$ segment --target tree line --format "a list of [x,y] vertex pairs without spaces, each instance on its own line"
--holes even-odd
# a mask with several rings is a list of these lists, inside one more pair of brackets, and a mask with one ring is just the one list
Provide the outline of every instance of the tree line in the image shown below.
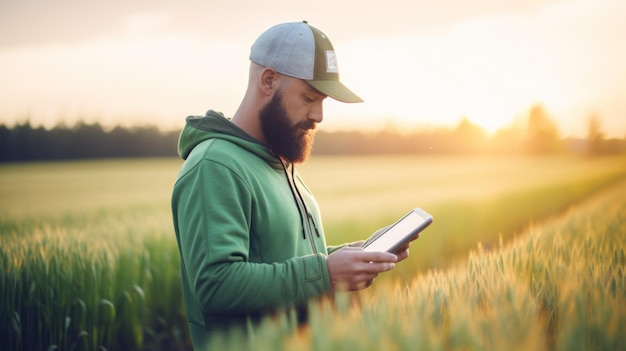
[[[601,121],[598,117],[591,117],[588,122],[588,132],[585,138],[561,138],[556,124],[549,118],[541,106],[534,106],[523,122],[490,135],[482,128],[463,117],[455,127],[441,128],[403,133],[390,129],[376,132],[348,131],[327,132],[321,130],[316,134],[313,154],[459,154],[482,153],[530,154],[536,155],[572,152],[594,155],[626,152],[626,139],[606,139],[602,130]],[[108,130],[98,123],[80,122],[73,126],[59,125],[50,129],[33,126],[28,121],[11,127],[0,125],[0,162],[10,162],[52,160],[70,160],[102,158],[151,157],[175,157],[179,131],[163,131],[154,126],[116,127]]]
[[594,155],[626,153],[626,135],[623,139],[607,138],[602,130],[601,119],[597,116],[590,117],[588,121],[588,131],[586,136],[577,138],[562,138],[556,124],[547,114],[541,104],[531,107],[529,114],[509,127],[501,129],[492,134],[487,133],[483,128],[466,118],[462,118],[455,127],[449,128],[442,127],[430,130],[423,130],[411,133],[401,133],[391,129],[372,133],[343,131],[332,133],[319,133],[316,137],[314,153],[329,154],[411,153],[426,154],[522,154],[539,155],[561,153],[574,153]]
[[161,131],[156,127],[148,126],[127,128],[119,126],[107,131],[100,123],[87,123],[81,122],[71,127],[61,125],[50,129],[33,126],[28,122],[10,127],[0,124],[0,162],[34,161],[39,160],[72,160],[98,158],[153,157],[176,156],[176,144],[178,133],[172,131],[168,132]]

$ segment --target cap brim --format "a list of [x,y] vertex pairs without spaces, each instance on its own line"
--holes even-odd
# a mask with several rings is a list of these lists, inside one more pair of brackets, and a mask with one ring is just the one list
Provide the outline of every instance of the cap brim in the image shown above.
[[342,102],[351,103],[363,102],[363,100],[357,95],[339,81],[337,80],[306,80],[307,83],[317,90],[326,95],[334,99]]

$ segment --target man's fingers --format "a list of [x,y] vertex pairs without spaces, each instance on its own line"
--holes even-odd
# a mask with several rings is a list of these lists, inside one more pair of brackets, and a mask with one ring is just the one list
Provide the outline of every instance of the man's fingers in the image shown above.
[[362,262],[366,264],[363,266],[363,270],[369,272],[376,273],[385,272],[391,270],[395,268],[395,264],[398,260],[398,257],[394,254],[389,253],[385,252],[367,252],[363,251],[361,256]]
[[362,257],[363,261],[368,262],[396,262],[398,261],[398,257],[394,254],[385,252],[365,252],[364,250]]
[[367,262],[362,265],[363,269],[362,268],[363,272],[366,272],[372,274],[377,274],[381,272],[384,272],[389,271],[395,268],[395,263],[393,262]]
[[360,290],[369,287],[373,282],[377,276],[378,275],[377,273],[373,274],[365,274],[365,273],[355,277],[353,282],[352,285],[356,290]]

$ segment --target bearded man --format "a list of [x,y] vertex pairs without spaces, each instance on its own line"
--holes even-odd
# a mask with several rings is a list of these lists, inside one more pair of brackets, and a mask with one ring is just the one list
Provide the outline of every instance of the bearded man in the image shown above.
[[305,22],[278,24],[264,32],[251,47],[248,88],[239,107],[231,119],[211,110],[203,117],[188,117],[179,140],[178,151],[184,162],[173,190],[172,201],[173,218],[180,254],[183,293],[192,340],[196,349],[205,348],[212,335],[237,327],[249,335],[254,332],[255,322],[278,311],[295,311],[301,321],[305,320],[307,302],[339,291],[354,291],[368,287],[379,273],[393,269],[395,263],[408,257],[408,246],[395,254],[380,252],[366,252],[360,248],[360,242],[333,247],[327,246],[319,208],[313,196],[293,166],[307,160],[313,143],[315,127],[323,121],[323,102],[327,96],[342,102],[358,102],[363,101],[339,81],[338,67],[332,44],[322,32]]

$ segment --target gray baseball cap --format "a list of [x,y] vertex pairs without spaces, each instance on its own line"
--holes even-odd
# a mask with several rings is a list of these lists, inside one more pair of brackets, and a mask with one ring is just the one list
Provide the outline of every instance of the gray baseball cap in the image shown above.
[[250,56],[251,61],[264,67],[271,67],[281,74],[304,80],[315,89],[336,100],[343,102],[362,102],[363,100],[340,82],[337,61],[333,47],[327,36],[316,28],[303,21],[278,24],[272,27],[260,35],[252,46]]

